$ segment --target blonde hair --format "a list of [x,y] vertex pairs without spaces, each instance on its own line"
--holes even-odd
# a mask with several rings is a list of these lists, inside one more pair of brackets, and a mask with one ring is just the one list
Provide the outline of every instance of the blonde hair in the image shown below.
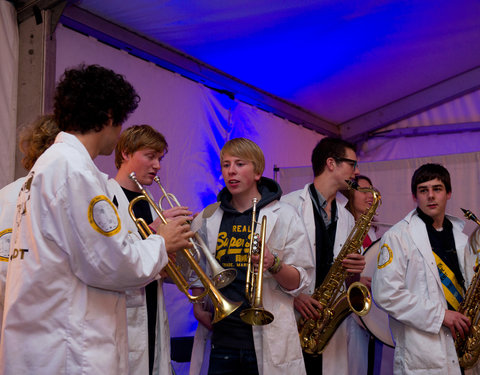
[[223,161],[224,155],[227,154],[247,160],[252,162],[254,166],[254,172],[262,175],[265,167],[265,161],[263,152],[257,144],[250,140],[245,138],[235,138],[228,141],[223,147],[220,153],[220,160]]
[[20,151],[25,155],[22,159],[22,165],[26,170],[30,170],[43,152],[53,144],[57,135],[60,131],[55,120],[53,115],[45,115],[39,117],[33,122],[22,129],[19,136],[19,145]]
[[118,170],[119,169],[124,160],[122,153],[130,155],[141,149],[150,148],[158,152],[162,152],[167,153],[168,149],[168,145],[164,136],[152,127],[144,124],[142,125],[135,125],[124,130],[121,134],[115,149],[115,164]]

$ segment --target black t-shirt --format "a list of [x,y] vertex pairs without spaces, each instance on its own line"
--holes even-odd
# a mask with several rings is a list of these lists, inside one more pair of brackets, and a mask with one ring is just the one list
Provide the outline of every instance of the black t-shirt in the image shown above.
[[[465,292],[464,279],[459,266],[458,258],[454,239],[452,223],[445,217],[442,230],[439,231],[434,228],[432,218],[424,213],[417,206],[417,212],[419,216],[424,222],[426,226],[430,244],[434,253],[446,264],[455,275],[456,280]],[[449,310],[456,310],[450,305],[447,301]]]
[[[225,187],[220,193],[218,197],[221,203],[221,207],[224,211],[217,239],[216,252],[216,258],[224,268],[237,268],[237,277],[232,283],[221,289],[221,293],[227,298],[232,301],[242,302],[242,306],[230,315],[213,325],[212,344],[225,347],[254,350],[252,326],[240,320],[240,312],[251,306],[245,295],[246,276],[250,243],[252,212],[251,208],[243,212],[239,212],[230,205],[232,197]],[[257,204],[257,220],[260,213],[261,208],[275,200],[279,199],[281,195],[281,189],[275,181],[262,177],[259,183],[258,188],[262,196],[261,200]]]

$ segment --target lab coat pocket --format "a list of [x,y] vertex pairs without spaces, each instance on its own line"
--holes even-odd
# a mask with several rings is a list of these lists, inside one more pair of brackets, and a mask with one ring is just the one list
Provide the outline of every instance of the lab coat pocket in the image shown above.
[[263,354],[269,357],[274,365],[279,365],[293,361],[302,358],[301,350],[297,327],[294,312],[292,298],[279,290],[274,290],[272,295],[276,308],[268,311],[274,313],[274,321],[268,325],[263,327],[264,333],[264,347],[267,352]]
[[127,308],[134,307],[138,307],[144,305],[145,301],[145,288],[140,288],[136,289],[126,290],[126,302]]
[[439,335],[423,332],[410,327],[406,327],[405,338],[405,364],[407,368],[412,370],[417,369],[423,369],[430,370],[442,368],[445,362],[444,353]]

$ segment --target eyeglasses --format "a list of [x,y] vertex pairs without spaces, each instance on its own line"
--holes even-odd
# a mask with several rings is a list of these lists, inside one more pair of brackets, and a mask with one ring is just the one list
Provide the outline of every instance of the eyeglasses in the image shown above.
[[358,161],[347,158],[340,158],[334,157],[334,159],[340,162],[347,162],[349,164],[355,169],[358,167]]

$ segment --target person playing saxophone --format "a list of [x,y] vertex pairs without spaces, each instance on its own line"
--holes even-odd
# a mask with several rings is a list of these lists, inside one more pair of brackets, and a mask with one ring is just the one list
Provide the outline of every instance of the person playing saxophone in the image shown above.
[[396,344],[394,358],[394,374],[427,374],[431,375],[460,374],[461,370],[453,341],[457,335],[463,337],[469,332],[470,320],[464,315],[457,311],[463,299],[467,284],[473,272],[472,261],[473,253],[464,250],[468,237],[462,232],[464,224],[462,220],[446,214],[446,205],[452,194],[451,182],[448,170],[439,164],[424,164],[414,172],[411,182],[411,191],[417,207],[402,220],[386,232],[381,240],[381,246],[377,267],[372,282],[372,292],[377,305],[389,314],[390,329]]
[[[282,197],[282,201],[289,203],[295,208],[302,218],[307,230],[315,261],[315,275],[311,284],[308,289],[308,294],[303,293],[295,298],[295,309],[306,319],[319,318],[318,310],[322,308],[321,304],[311,296],[315,289],[321,285],[350,233],[356,224],[354,218],[345,207],[348,199],[338,192],[348,188],[346,180],[350,180],[359,174],[356,154],[354,145],[341,139],[326,137],[317,144],[312,153],[312,166],[314,174],[313,184],[308,184],[301,190],[295,191]],[[312,355],[303,352],[307,374],[322,374],[349,375],[349,361],[347,352],[348,324],[348,317],[338,328],[325,349],[321,355]],[[363,256],[359,254],[349,254],[342,262],[347,271],[359,275],[365,267],[365,261]]]

